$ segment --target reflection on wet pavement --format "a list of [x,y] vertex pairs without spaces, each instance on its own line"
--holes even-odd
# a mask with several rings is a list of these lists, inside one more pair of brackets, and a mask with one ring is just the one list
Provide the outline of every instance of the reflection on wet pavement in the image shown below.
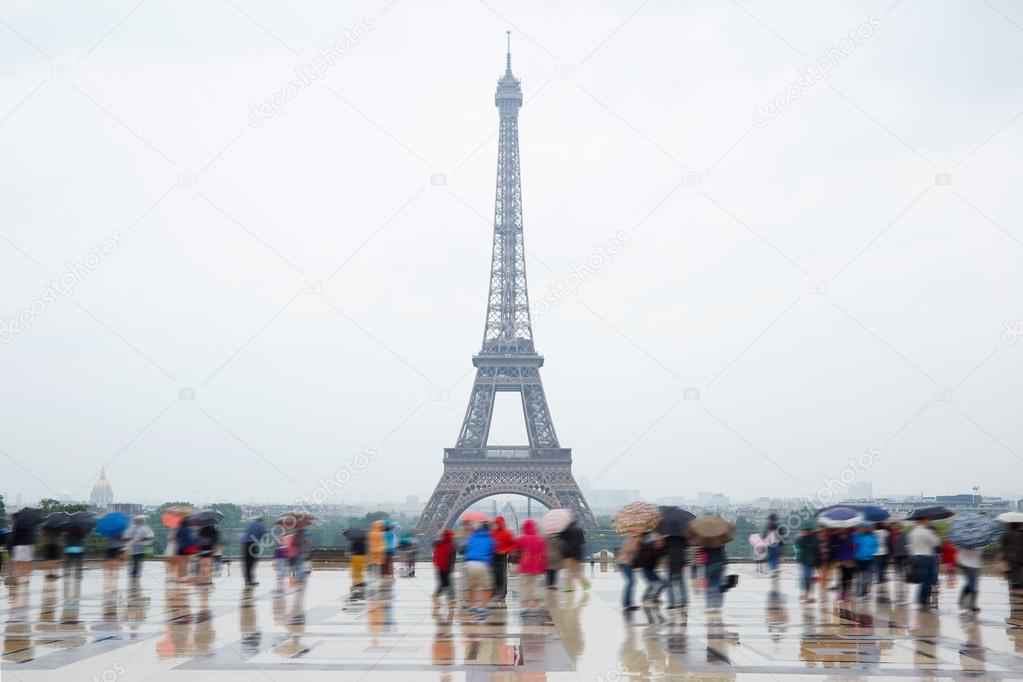
[[939,677],[1023,680],[1023,600],[1011,606],[1004,581],[983,578],[979,614],[961,617],[955,605],[956,591],[943,586],[937,612],[918,612],[905,585],[860,601],[800,603],[793,573],[785,571],[779,580],[741,569],[741,587],[729,593],[722,613],[707,613],[695,582],[689,609],[681,611],[652,606],[622,614],[618,608],[620,581],[614,573],[596,573],[592,592],[547,592],[546,607],[530,613],[517,608],[517,583],[513,578],[507,609],[491,609],[484,620],[460,608],[432,608],[432,579],[424,569],[418,578],[394,580],[358,598],[349,598],[347,570],[317,569],[304,587],[276,581],[267,565],[259,572],[265,586],[243,588],[238,578],[220,578],[206,585],[164,580],[163,565],[151,563],[138,582],[91,568],[81,580],[46,580],[37,574],[27,588],[8,583],[1,610],[4,621],[3,673],[15,681],[98,679],[250,679],[257,669],[274,679],[336,677],[338,672],[380,679],[556,679],[638,680],[657,679],[784,679],[792,677]]

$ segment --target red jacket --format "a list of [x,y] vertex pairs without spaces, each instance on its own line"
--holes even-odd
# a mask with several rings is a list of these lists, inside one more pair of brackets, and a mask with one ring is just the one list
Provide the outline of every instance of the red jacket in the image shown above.
[[433,560],[433,564],[438,570],[447,571],[451,571],[454,561],[454,544],[453,539],[454,535],[451,530],[445,530],[442,535],[441,540],[434,545]]
[[514,551],[516,546],[516,539],[514,534],[506,528],[504,516],[495,516],[495,529],[491,532],[491,536],[495,544],[495,554],[507,555]]

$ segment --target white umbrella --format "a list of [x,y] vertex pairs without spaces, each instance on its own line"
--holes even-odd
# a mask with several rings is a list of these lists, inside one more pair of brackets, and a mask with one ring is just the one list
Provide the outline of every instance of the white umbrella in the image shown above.
[[999,521],[1005,523],[1023,523],[1023,512],[1005,512],[994,518]]

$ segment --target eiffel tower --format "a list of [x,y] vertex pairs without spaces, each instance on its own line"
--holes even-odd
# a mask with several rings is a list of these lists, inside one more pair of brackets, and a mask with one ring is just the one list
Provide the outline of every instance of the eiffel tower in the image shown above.
[[[488,302],[482,349],[472,359],[477,372],[456,447],[444,449],[444,472],[420,518],[417,530],[428,535],[451,526],[468,506],[486,497],[498,494],[517,494],[527,496],[550,508],[571,508],[585,528],[595,526],[593,515],[571,471],[571,449],[560,447],[538,371],[545,359],[535,351],[530,316],[526,279],[518,135],[518,113],[523,101],[520,81],[511,73],[510,32],[505,74],[498,81],[494,102],[499,111],[499,137],[492,259]],[[496,392],[519,392],[528,435],[528,446],[487,446]]]

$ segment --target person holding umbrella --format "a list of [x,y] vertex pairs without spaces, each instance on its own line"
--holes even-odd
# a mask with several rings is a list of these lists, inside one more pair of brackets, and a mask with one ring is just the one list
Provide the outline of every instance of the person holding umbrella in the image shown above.
[[622,605],[623,611],[631,611],[638,610],[639,606],[634,605],[632,601],[635,580],[634,573],[634,566],[637,560],[641,543],[641,537],[636,535],[630,535],[619,549],[615,553],[616,564],[623,577]]
[[42,520],[42,514],[37,508],[25,507],[12,514],[13,527],[10,536],[11,558],[11,569],[16,587],[20,585],[23,576],[29,581],[33,570],[34,554],[34,547],[36,540],[36,527]]
[[580,584],[584,590],[589,590],[591,586],[590,582],[582,574],[582,558],[585,541],[584,533],[577,520],[573,519],[572,523],[561,533],[563,561],[567,576],[564,591],[572,592],[576,583]]
[[538,612],[541,603],[540,596],[540,582],[547,569],[548,560],[545,540],[537,534],[537,524],[531,519],[527,519],[523,524],[521,536],[516,540],[515,549],[519,556],[518,566],[523,614],[528,615]]
[[911,568],[912,574],[919,583],[919,588],[917,599],[920,611],[931,608],[930,599],[932,590],[937,581],[938,566],[936,553],[940,547],[942,541],[930,526],[930,520],[926,517],[917,517],[915,526],[909,534],[909,547],[913,563]]
[[706,603],[708,612],[716,613],[721,611],[724,596],[723,573],[728,560],[724,546],[735,538],[735,526],[721,516],[709,515],[693,519],[686,530],[686,536],[705,548]]
[[978,578],[982,563],[982,552],[984,547],[993,542],[1000,529],[998,524],[992,519],[978,514],[969,514],[956,518],[950,525],[948,539],[957,549],[956,562],[964,577],[964,582],[959,599],[960,610],[971,612],[978,612],[977,599],[979,582]]
[[61,533],[71,516],[66,512],[60,511],[49,515],[40,527],[41,529],[44,543],[43,548],[47,580],[57,580],[59,576],[57,570],[62,551],[60,541]]
[[127,542],[128,552],[132,559],[132,564],[130,576],[134,580],[139,580],[141,573],[141,569],[147,547],[151,544],[154,536],[153,532],[145,522],[147,518],[143,515],[134,516],[133,524],[124,532],[124,538]]
[[809,526],[805,526],[800,530],[800,535],[795,544],[796,554],[796,560],[800,566],[801,577],[800,582],[801,594],[800,601],[804,603],[814,603],[812,589],[814,572],[819,562],[819,542],[813,533],[813,529]]
[[1007,566],[1007,576],[1012,593],[1023,589],[1023,523],[1011,522],[1008,529],[1002,536],[1000,544],[1001,555]]
[[685,530],[689,523],[696,516],[676,506],[663,506],[659,509],[661,517],[655,530],[664,537],[664,544],[668,567],[666,583],[669,603],[667,608],[680,610],[686,608],[688,599],[687,589],[684,575],[687,553],[689,544],[685,537]]
[[67,586],[67,581],[73,577],[77,580],[81,581],[84,552],[84,542],[93,525],[93,516],[87,512],[80,511],[72,514],[68,523],[65,528],[66,533],[64,555],[64,566],[65,590]]
[[254,572],[262,539],[266,532],[263,516],[259,516],[250,521],[245,530],[242,537],[241,550],[243,561],[243,577],[245,586],[255,586],[259,584],[254,578]]

